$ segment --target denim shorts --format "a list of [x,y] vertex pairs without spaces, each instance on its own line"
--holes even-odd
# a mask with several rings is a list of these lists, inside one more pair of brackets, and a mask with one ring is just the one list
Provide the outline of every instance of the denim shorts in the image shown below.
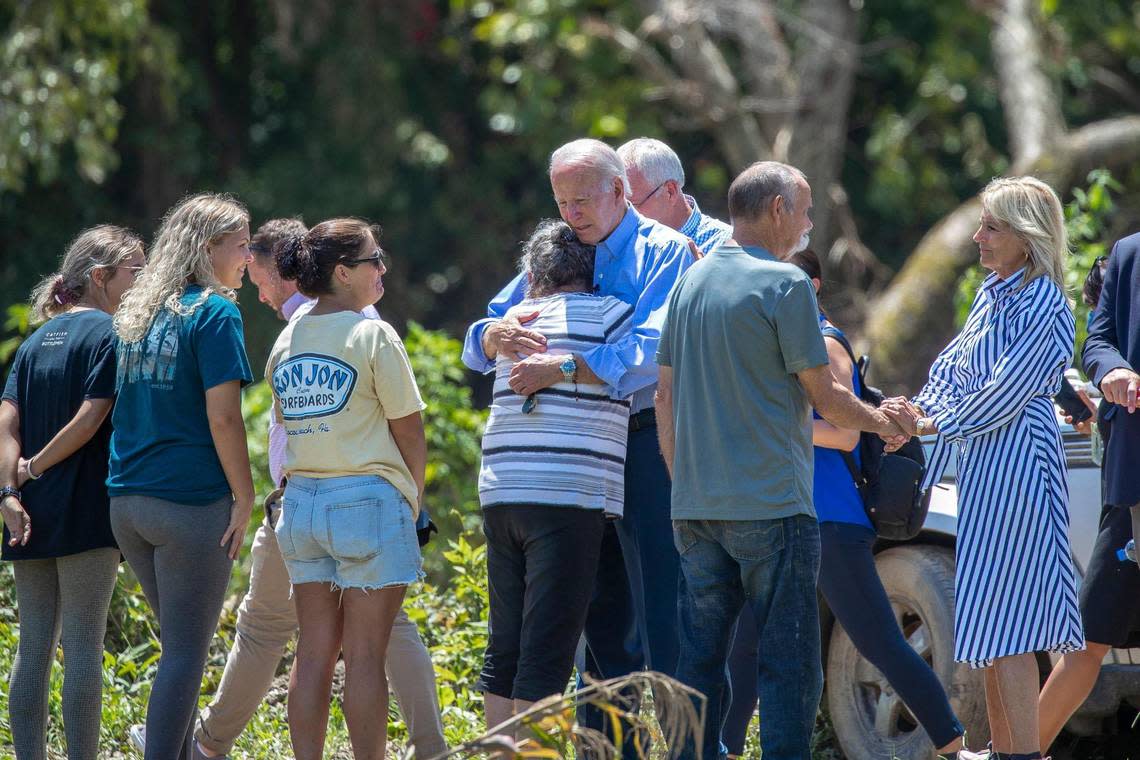
[[276,524],[275,532],[292,584],[327,582],[338,588],[376,589],[410,584],[422,577],[421,558],[411,507],[401,492],[385,479],[376,475],[355,475],[329,478],[290,477],[282,499],[282,513]]

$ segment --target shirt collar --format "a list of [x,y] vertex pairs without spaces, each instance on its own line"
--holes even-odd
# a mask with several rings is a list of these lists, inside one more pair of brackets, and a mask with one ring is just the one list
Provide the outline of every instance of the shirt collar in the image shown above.
[[309,299],[298,291],[291,296],[282,304],[281,309],[282,316],[288,321],[302,304],[306,303]]
[[991,301],[995,302],[1013,291],[1023,281],[1025,273],[1025,267],[1022,267],[1007,278],[1003,279],[996,274],[991,272],[985,279],[982,285],[983,291]]
[[692,196],[685,194],[684,198],[692,208],[692,213],[679,230],[680,233],[694,239],[699,229],[702,214],[696,201]]
[[615,228],[597,247],[604,249],[613,257],[621,254],[635,234],[643,219],[640,215],[631,205],[627,203],[627,210],[622,219]]
[[[759,259],[783,263],[772,253],[764,247],[756,245],[739,245],[740,249],[749,255]],[[726,246],[722,246],[724,249]],[[721,250],[719,247],[717,250]]]

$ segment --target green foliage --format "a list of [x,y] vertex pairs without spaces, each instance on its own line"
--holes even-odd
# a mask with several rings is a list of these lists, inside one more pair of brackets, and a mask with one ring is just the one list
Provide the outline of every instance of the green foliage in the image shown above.
[[436,668],[437,682],[448,743],[454,744],[469,740],[480,734],[483,723],[481,695],[472,690],[480,671],[487,640],[487,620],[488,600],[486,566],[486,546],[470,542],[468,537],[460,536],[448,542],[449,549],[442,554],[449,564],[446,583],[437,585],[429,580],[414,588],[405,606],[409,615],[420,627]]
[[1074,296],[1076,303],[1076,345],[1078,353],[1087,335],[1087,319],[1090,308],[1080,296],[1084,281],[1097,257],[1107,255],[1112,241],[1106,238],[1109,220],[1115,211],[1115,205],[1111,192],[1122,192],[1123,188],[1106,170],[1096,169],[1087,176],[1088,189],[1074,188],[1073,199],[1065,207],[1066,224],[1072,255],[1066,259],[1065,281],[1067,289]]
[[8,336],[0,339],[0,368],[3,372],[3,376],[7,378],[7,370],[18,348],[23,341],[32,331],[30,305],[23,303],[18,303],[8,306],[0,335]]
[[[1116,208],[1111,193],[1122,191],[1122,187],[1106,169],[1095,169],[1086,178],[1087,188],[1074,188],[1072,200],[1064,207],[1065,222],[1070,244],[1070,255],[1065,257],[1065,288],[1075,301],[1076,329],[1074,356],[1078,356],[1087,334],[1086,328],[1089,306],[1079,297],[1084,281],[1096,258],[1107,253],[1110,241],[1106,239],[1109,232],[1109,221]],[[955,298],[956,322],[959,327],[964,324],[977,291],[987,272],[978,265],[973,265],[959,282]]]
[[255,492],[262,498],[274,490],[275,486],[272,482],[269,474],[268,457],[268,424],[272,410],[273,396],[269,383],[264,380],[246,387],[242,395],[242,408],[246,431],[247,445],[254,482]]
[[[477,737],[483,724],[481,695],[471,689],[480,670],[487,634],[486,550],[459,536],[446,553],[449,581],[439,586],[426,581],[412,589],[405,604],[410,617],[419,625],[436,666],[446,737],[452,745]],[[126,743],[129,726],[143,722],[160,652],[154,617],[129,569],[124,564],[113,596],[103,662],[103,697],[102,750],[134,758]],[[287,730],[283,674],[239,741],[234,756],[254,758],[292,757]],[[0,673],[10,674],[19,634],[10,564],[0,565]],[[199,706],[204,708],[217,687],[234,634],[233,597],[228,604],[210,649]],[[51,676],[49,702],[49,746],[54,756],[65,757],[65,739],[60,718],[62,711],[62,656],[58,657]],[[334,699],[327,748],[330,756],[346,756],[349,745],[339,698]],[[0,746],[12,747],[7,701],[8,677],[0,678]],[[407,741],[406,727],[393,707],[389,730],[390,739],[399,746]],[[249,568],[241,565],[238,574],[242,592]],[[289,657],[278,672],[288,673]]]
[[405,343],[425,404],[425,430],[429,454],[426,476],[426,505],[445,538],[478,532],[480,521],[477,487],[477,478],[481,452],[481,439],[487,411],[472,410],[471,391],[466,382],[466,370],[460,360],[462,343],[442,332],[426,330],[413,321],[408,328]]
[[0,189],[23,190],[28,175],[34,173],[40,183],[57,180],[63,162],[73,158],[83,179],[101,185],[119,162],[115,144],[124,109],[117,99],[123,78],[140,58],[156,52],[147,39],[149,23],[147,0],[86,0],[82,4],[60,0],[15,3],[0,43]]

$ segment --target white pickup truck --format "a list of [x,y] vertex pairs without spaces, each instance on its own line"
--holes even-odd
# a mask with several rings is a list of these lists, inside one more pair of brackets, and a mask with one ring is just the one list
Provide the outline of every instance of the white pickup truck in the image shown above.
[[[921,534],[906,543],[883,542],[876,549],[876,565],[899,622],[910,643],[932,667],[948,691],[954,709],[966,727],[972,748],[984,744],[988,737],[981,672],[953,662],[954,550],[957,532],[957,495],[953,470],[933,492],[929,515]],[[826,703],[838,743],[849,759],[887,758],[901,760],[929,760],[933,755],[932,745],[904,704],[878,671],[858,654],[849,638],[825,608],[823,619],[823,643],[826,679]],[[1080,576],[1087,567],[1098,528],[1101,505],[1100,470],[1092,460],[1090,439],[1062,425],[1068,472],[1071,546]],[[1106,719],[1115,716],[1122,700],[1140,708],[1140,649],[1111,650],[1091,695],[1066,728],[1079,735],[1101,734]],[[1043,680],[1058,657],[1042,653],[1038,655]]]

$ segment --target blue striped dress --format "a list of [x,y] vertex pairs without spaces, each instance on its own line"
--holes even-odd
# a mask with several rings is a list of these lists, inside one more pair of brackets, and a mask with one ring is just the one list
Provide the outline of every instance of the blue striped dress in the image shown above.
[[1065,458],[1052,396],[1059,389],[1062,373],[1071,360],[1075,318],[1062,290],[1046,276],[1037,277],[1023,287],[1024,268],[1004,281],[992,273],[985,279],[973,303],[965,328],[934,361],[927,384],[914,400],[935,422],[939,431],[924,485],[937,484],[955,451],[957,455],[958,520],[955,621],[955,659],[975,667],[989,667],[995,658],[1042,650],[1063,653],[1085,647],[1068,534],[1068,507]]

